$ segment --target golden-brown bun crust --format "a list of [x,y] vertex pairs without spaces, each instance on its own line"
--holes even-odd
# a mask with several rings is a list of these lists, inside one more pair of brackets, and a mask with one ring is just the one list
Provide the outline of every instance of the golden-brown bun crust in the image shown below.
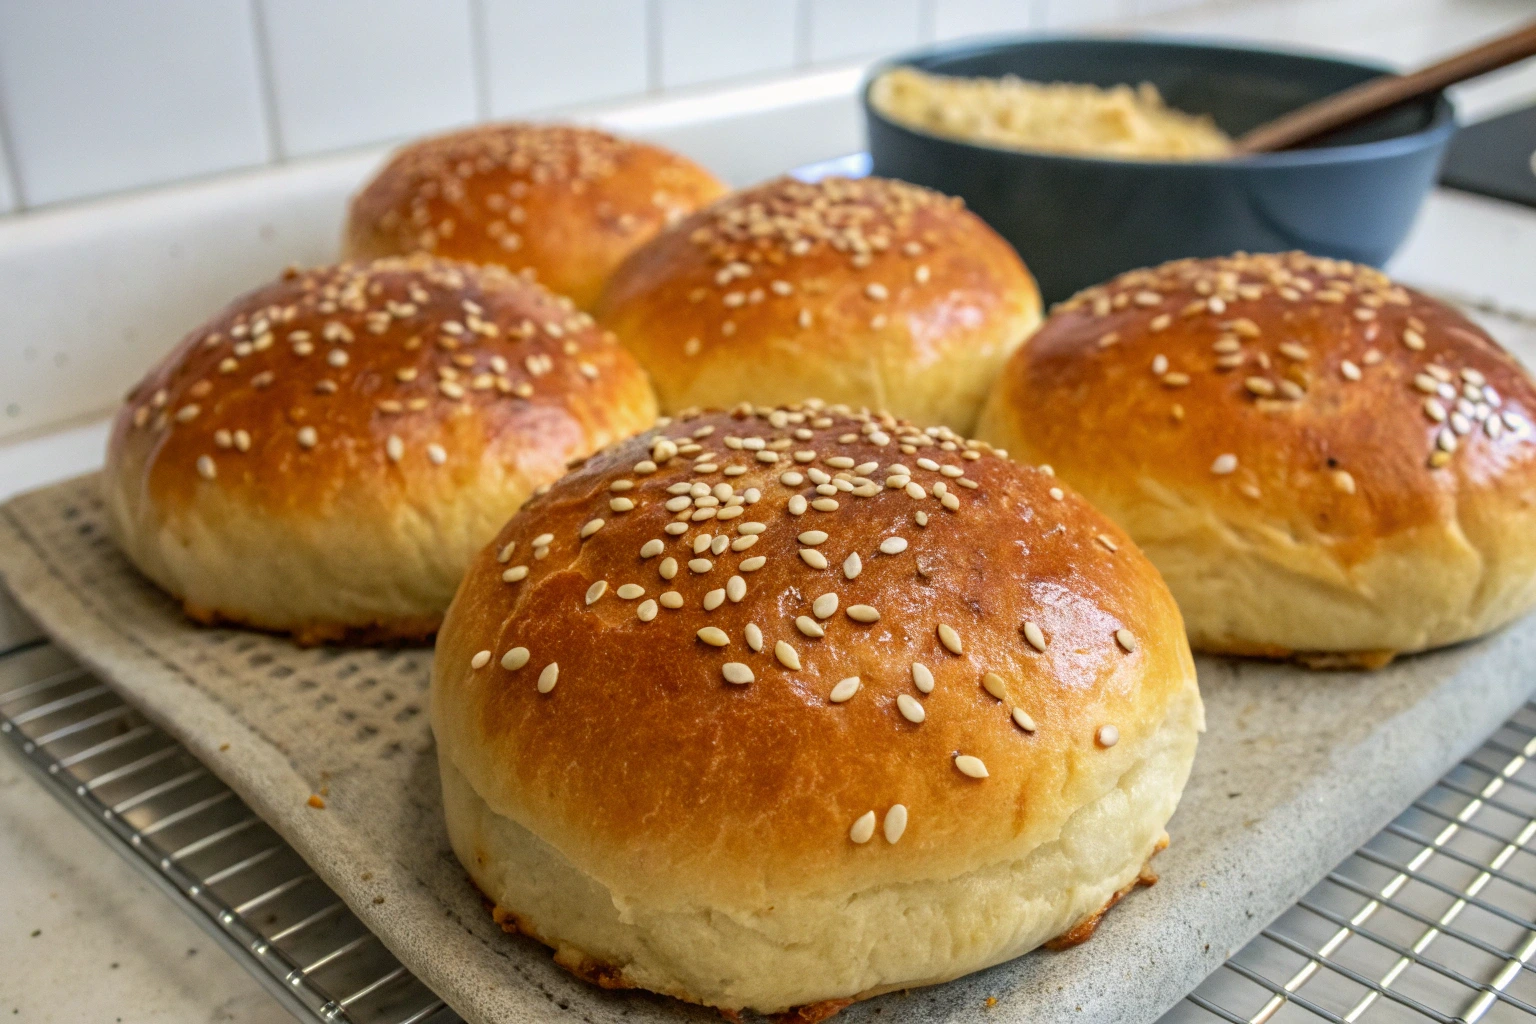
[[485,125],[413,143],[399,151],[353,199],[343,244],[348,258],[368,258],[424,251],[443,257],[504,266],[515,271],[531,270],[542,284],[589,309],[608,277],[626,255],[671,223],[726,193],[726,187],[699,165],[659,147],[576,126],[510,123]]
[[[1192,760],[1201,707],[1179,612],[1155,570],[1110,522],[1054,480],[950,435],[818,407],[690,415],[598,454],[516,515],[471,567],[438,636],[432,698],[450,832],[461,859],[487,895],[570,961],[608,964],[630,983],[720,1007],[772,1010],[947,979],[1019,954],[1091,916],[1139,874],[1163,833]],[[885,824],[895,803],[911,814],[903,835],[855,843],[849,829],[868,811]],[[863,684],[844,704],[831,702],[834,685],[856,675]],[[989,777],[970,777],[957,768],[957,753],[981,759]],[[932,670],[932,693],[914,684],[914,661]],[[727,682],[725,664],[745,665],[753,681]],[[961,654],[941,642],[941,624],[960,637]],[[1002,700],[983,686],[985,673],[1001,676]],[[796,625],[802,615],[826,632],[816,639]],[[1017,706],[1035,723],[1027,733],[1009,714]],[[526,662],[507,669],[502,658],[526,647]],[[796,670],[776,653],[780,641],[793,647]],[[698,636],[706,626],[721,630],[719,647]],[[1105,746],[1103,726],[1118,728],[1119,743]],[[696,548],[706,533],[731,546]],[[711,494],[669,493],[699,483]],[[927,713],[916,724],[901,705]]]
[[664,411],[748,401],[763,404],[796,402],[808,397],[889,411],[921,423],[939,423],[969,431],[988,389],[1008,356],[1040,322],[1040,298],[1034,281],[1011,246],[959,201],[907,183],[883,179],[828,179],[812,185],[784,177],[737,193],[694,215],[635,252],[614,274],[596,313],[651,373]]
[[1522,613],[1536,600],[1536,455],[1530,421],[1536,398],[1530,376],[1480,328],[1443,303],[1398,285],[1369,267],[1290,253],[1181,261],[1123,276],[1065,302],[1009,364],[983,414],[980,435],[1027,461],[1047,462],[1132,534],[1169,581],[1197,648],[1244,654],[1342,656],[1345,664],[1380,664],[1392,655],[1476,637]]
[[536,488],[561,476],[567,463],[654,422],[654,398],[634,359],[564,300],[505,271],[412,256],[298,271],[240,298],[189,335],[132,390],[113,427],[104,479],[118,542],[144,572],[181,600],[192,617],[294,633],[305,641],[423,636],[432,633],[470,558]]

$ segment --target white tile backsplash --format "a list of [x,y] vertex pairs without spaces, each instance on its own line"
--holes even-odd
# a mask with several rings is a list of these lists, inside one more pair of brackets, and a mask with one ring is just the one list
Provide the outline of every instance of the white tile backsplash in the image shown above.
[[921,37],[923,12],[921,0],[806,0],[809,61],[819,63],[893,52],[917,46]]
[[507,117],[531,111],[570,106],[646,92],[648,84],[647,5],[636,0],[584,0],[578,3],[530,2],[526,0],[480,0],[483,12],[485,60],[492,117]]
[[982,34],[1024,31],[1035,27],[1038,21],[1037,0],[934,0],[933,14],[934,38],[940,41]]
[[798,4],[787,0],[755,0],[751,2],[711,0],[651,0],[659,5],[659,30],[660,84],[667,89],[790,69],[795,65]]
[[248,0],[0,0],[0,94],[4,99],[20,199],[27,205],[51,203],[261,163],[270,158],[261,102],[253,22]]
[[285,156],[303,156],[358,145],[428,133],[476,120],[476,89],[469,0],[254,0],[259,6],[278,124],[277,136]]
[[1043,0],[1036,13],[1039,19],[1038,27],[1045,29],[1060,29],[1086,27],[1104,24],[1129,16],[1136,0]]

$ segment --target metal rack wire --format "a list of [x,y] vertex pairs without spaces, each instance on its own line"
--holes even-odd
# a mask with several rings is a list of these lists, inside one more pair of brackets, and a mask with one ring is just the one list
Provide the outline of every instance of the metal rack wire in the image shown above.
[[[1536,705],[1527,704],[1488,740],[1168,1013],[1160,1024],[1289,1024],[1427,1021],[1470,1024],[1536,1020],[1536,781]],[[398,962],[284,842],[187,751],[44,639],[0,651],[0,736],[59,799],[173,899],[301,1020],[369,1024],[453,1024],[461,1019]]]

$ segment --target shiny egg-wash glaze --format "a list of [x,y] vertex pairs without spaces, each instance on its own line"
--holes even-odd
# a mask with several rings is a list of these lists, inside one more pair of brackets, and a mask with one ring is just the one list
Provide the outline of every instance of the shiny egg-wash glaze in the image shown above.
[[116,539],[141,570],[180,600],[191,617],[292,633],[302,641],[421,638],[434,631],[471,557],[535,489],[559,477],[568,463],[654,422],[654,397],[634,359],[563,299],[502,270],[414,257],[287,272],[278,282],[248,293],[193,332],[132,390],[114,425],[103,481]]
[[1192,761],[1202,710],[1180,614],[1156,571],[1122,532],[1052,478],[939,427],[925,432],[894,419],[813,404],[686,415],[597,455],[524,508],[473,563],[440,632],[431,694],[450,834],[459,857],[502,919],[555,948],[560,963],[604,985],[638,986],[733,1011],[813,1007],[815,1014],[885,990],[939,982],[1005,960],[1086,924],[1138,878],[1161,841]]
[[904,183],[882,179],[828,179],[812,184],[784,178],[741,191],[694,215],[639,249],[614,273],[596,313],[652,374],[664,412],[700,405],[796,402],[812,395],[967,431],[1005,359],[1040,322],[1040,298],[1032,277],[1009,245],[958,200]]
[[1516,361],[1462,314],[1363,265],[1288,253],[1181,261],[1124,275],[1063,303],[1005,370],[980,421],[979,435],[1027,460],[1047,462],[1134,537],[1178,598],[1195,647],[1220,652],[1298,658],[1317,666],[1381,665],[1394,656],[1473,638],[1515,618],[1536,603],[1536,387]]

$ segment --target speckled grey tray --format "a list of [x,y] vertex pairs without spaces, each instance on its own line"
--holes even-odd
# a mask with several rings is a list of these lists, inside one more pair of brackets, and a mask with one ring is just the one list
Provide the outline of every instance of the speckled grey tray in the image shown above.
[[[711,1012],[647,994],[602,991],[578,981],[553,964],[547,949],[496,929],[450,851],[440,819],[438,780],[425,708],[429,650],[301,650],[271,636],[191,627],[172,603],[130,569],[105,534],[93,478],[86,477],[18,498],[0,508],[0,574],[21,603],[53,637],[192,750],[281,833],[403,962],[471,1022],[718,1020]],[[1132,896],[1107,917],[1093,940],[1068,952],[1040,952],[948,985],[877,998],[847,1009],[838,1021],[970,1020],[995,996],[989,1021],[1151,1022],[1506,719],[1532,689],[1536,620],[1528,620],[1476,644],[1404,661],[1376,674],[1314,674],[1288,667],[1203,659],[1198,666],[1210,723],[1166,851],[1155,863],[1163,881]],[[306,800],[324,787],[327,808],[311,809]]]

